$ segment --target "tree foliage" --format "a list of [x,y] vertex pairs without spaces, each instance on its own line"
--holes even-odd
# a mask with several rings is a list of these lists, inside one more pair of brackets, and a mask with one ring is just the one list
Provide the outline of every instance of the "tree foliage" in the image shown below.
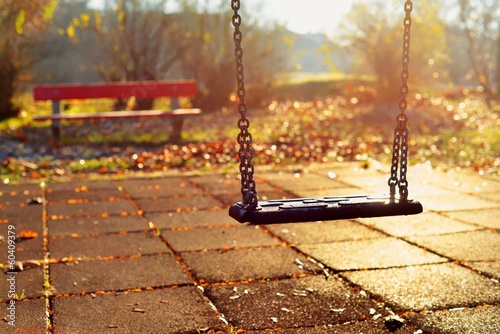
[[[85,10],[59,29],[93,65],[94,69],[104,81],[131,81],[177,79],[195,79],[199,85],[200,93],[197,104],[203,107],[214,108],[228,103],[230,94],[235,89],[234,48],[230,23],[232,12],[226,1],[221,1],[220,6],[205,7],[197,0],[170,1],[162,0],[137,1],[131,0],[107,0],[103,9]],[[245,15],[245,50],[248,60],[246,73],[250,82],[259,80],[262,85],[268,85],[279,64],[276,60],[276,50],[271,30],[264,28],[248,11]],[[174,11],[171,5],[177,5]],[[142,105],[144,109],[151,105]]]
[[154,1],[145,1],[123,0],[111,1],[107,0],[102,10],[87,11],[74,18],[65,29],[66,34],[74,43],[78,50],[93,62],[94,68],[104,81],[120,81],[155,80],[169,71],[172,65],[188,47],[191,41],[189,33],[183,29],[176,14],[165,14],[166,0]]
[[[191,31],[192,39],[191,47],[180,62],[185,76],[195,78],[200,85],[202,93],[200,97],[202,105],[212,108],[225,105],[236,86],[236,78],[233,33],[233,29],[230,23],[233,13],[227,1],[221,0],[215,11],[199,5],[199,1],[193,1],[184,1],[184,9],[190,16],[186,30]],[[264,92],[268,90],[276,73],[283,69],[283,54],[280,46],[284,44],[282,33],[278,32],[271,26],[267,26],[258,20],[258,12],[251,12],[250,8],[242,6],[240,13],[242,20],[242,28],[243,37],[242,46],[244,50],[245,78],[248,87],[252,91],[247,101],[250,105],[259,103]]]
[[466,51],[470,66],[470,74],[479,85],[483,88],[488,100],[492,101],[496,93],[495,89],[500,85],[500,7],[497,0],[458,0],[459,8],[459,25],[463,32],[467,42]]
[[[356,66],[362,67],[362,71],[370,70],[377,77],[380,99],[384,101],[391,101],[396,96],[400,81],[402,46],[402,35],[404,11],[401,0],[396,2],[398,6],[391,7],[390,3],[383,1],[377,1],[369,4],[360,2],[355,3],[340,27],[343,35],[342,39],[345,46],[353,51],[357,58]],[[416,1],[412,14],[410,76],[412,80],[428,81],[440,78],[447,77],[445,67],[448,58],[446,45],[445,26],[438,16],[439,10],[439,3],[429,0]]]
[[42,43],[43,36],[42,32],[46,31],[58,1],[53,0],[0,0],[0,120],[11,117],[17,116],[19,109],[12,102],[12,98],[16,92],[22,80],[27,78],[21,76],[29,71],[44,54],[40,52],[36,53],[32,52],[34,46]]

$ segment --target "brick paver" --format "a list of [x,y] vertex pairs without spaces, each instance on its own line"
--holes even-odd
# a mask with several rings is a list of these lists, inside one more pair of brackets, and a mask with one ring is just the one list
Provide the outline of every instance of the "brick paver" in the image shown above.
[[53,317],[54,333],[102,333],[108,331],[127,333],[161,333],[168,332],[172,333],[193,332],[204,328],[220,329],[224,328],[223,323],[219,321],[217,315],[209,305],[207,300],[199,294],[195,287],[181,287],[147,291],[78,296],[72,297],[54,297],[54,312]]
[[[55,264],[50,266],[51,278],[52,285],[58,294],[76,294],[84,292],[88,293],[92,292],[101,291],[124,290],[138,288],[158,287],[187,284],[191,283],[189,277],[184,273],[170,254],[160,256],[145,256],[134,258],[122,258],[116,259],[84,262],[80,261],[75,261]],[[148,270],[138,270],[138,268],[144,268]]]
[[[260,227],[240,225],[227,215],[228,206],[241,199],[241,182],[235,174],[180,175],[86,182],[47,182],[43,188],[38,184],[0,185],[0,260],[5,274],[9,270],[8,227],[15,228],[16,263],[15,288],[19,300],[15,300],[16,327],[12,328],[7,321],[0,322],[0,333],[62,333],[250,333],[254,334],[377,333],[500,333],[500,219],[500,182],[467,172],[431,170],[427,165],[410,168],[410,196],[424,204],[424,214],[411,216],[268,225]],[[387,192],[388,168],[373,166],[366,168],[355,162],[292,167],[279,171],[267,169],[256,176],[259,198],[318,197]],[[7,316],[10,284],[7,273],[0,282],[0,300],[4,306],[1,316]]]
[[386,237],[359,241],[350,241],[324,244],[308,245],[303,245],[298,248],[304,252],[311,255],[322,262],[337,270],[353,270],[395,267],[400,266],[442,262],[446,261],[446,259],[426,251],[423,249],[409,244],[401,240]]
[[350,272],[342,273],[343,276],[364,287],[373,293],[381,297],[396,308],[403,310],[408,309],[416,311],[421,311],[427,309],[444,309],[462,307],[473,307],[486,304],[497,303],[500,299],[500,287],[498,283],[458,265],[457,264],[437,264],[381,270],[376,270],[365,272]]

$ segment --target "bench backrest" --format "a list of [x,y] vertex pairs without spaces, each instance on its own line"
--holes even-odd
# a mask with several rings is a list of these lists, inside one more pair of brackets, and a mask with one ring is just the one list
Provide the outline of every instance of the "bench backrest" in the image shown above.
[[34,100],[53,100],[76,99],[113,98],[118,98],[127,99],[131,97],[142,98],[171,97],[177,97],[181,96],[190,97],[196,96],[197,90],[195,80],[187,80],[183,81],[158,81],[136,82],[121,82],[103,83],[81,84],[68,84],[38,85],[33,87]]

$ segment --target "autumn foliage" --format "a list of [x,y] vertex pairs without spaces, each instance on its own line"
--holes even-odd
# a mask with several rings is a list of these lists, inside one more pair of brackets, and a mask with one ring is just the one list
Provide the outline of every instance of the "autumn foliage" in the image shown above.
[[0,3],[0,35],[0,120],[11,117],[17,116],[19,109],[12,104],[12,98],[16,92],[22,78],[27,79],[21,75],[26,73],[44,55],[34,53],[32,47],[38,43],[43,35],[42,33],[47,30],[50,21],[57,4],[56,0],[2,0]]

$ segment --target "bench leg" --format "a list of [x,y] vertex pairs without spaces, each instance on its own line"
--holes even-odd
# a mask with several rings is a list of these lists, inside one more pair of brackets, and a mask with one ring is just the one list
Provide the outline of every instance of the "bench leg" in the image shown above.
[[54,125],[54,123],[51,128],[52,132],[52,136],[54,140],[54,141],[59,142],[60,138],[60,129],[59,124]]
[[[52,134],[54,141],[59,142],[60,138],[60,124],[59,120],[53,120],[51,123]],[[53,100],[52,103],[52,115],[56,115],[60,114],[60,101],[58,100]]]
[[181,140],[181,132],[184,119],[183,117],[174,117],[172,120],[172,125],[173,127],[171,135],[170,141],[175,142],[180,142]]

